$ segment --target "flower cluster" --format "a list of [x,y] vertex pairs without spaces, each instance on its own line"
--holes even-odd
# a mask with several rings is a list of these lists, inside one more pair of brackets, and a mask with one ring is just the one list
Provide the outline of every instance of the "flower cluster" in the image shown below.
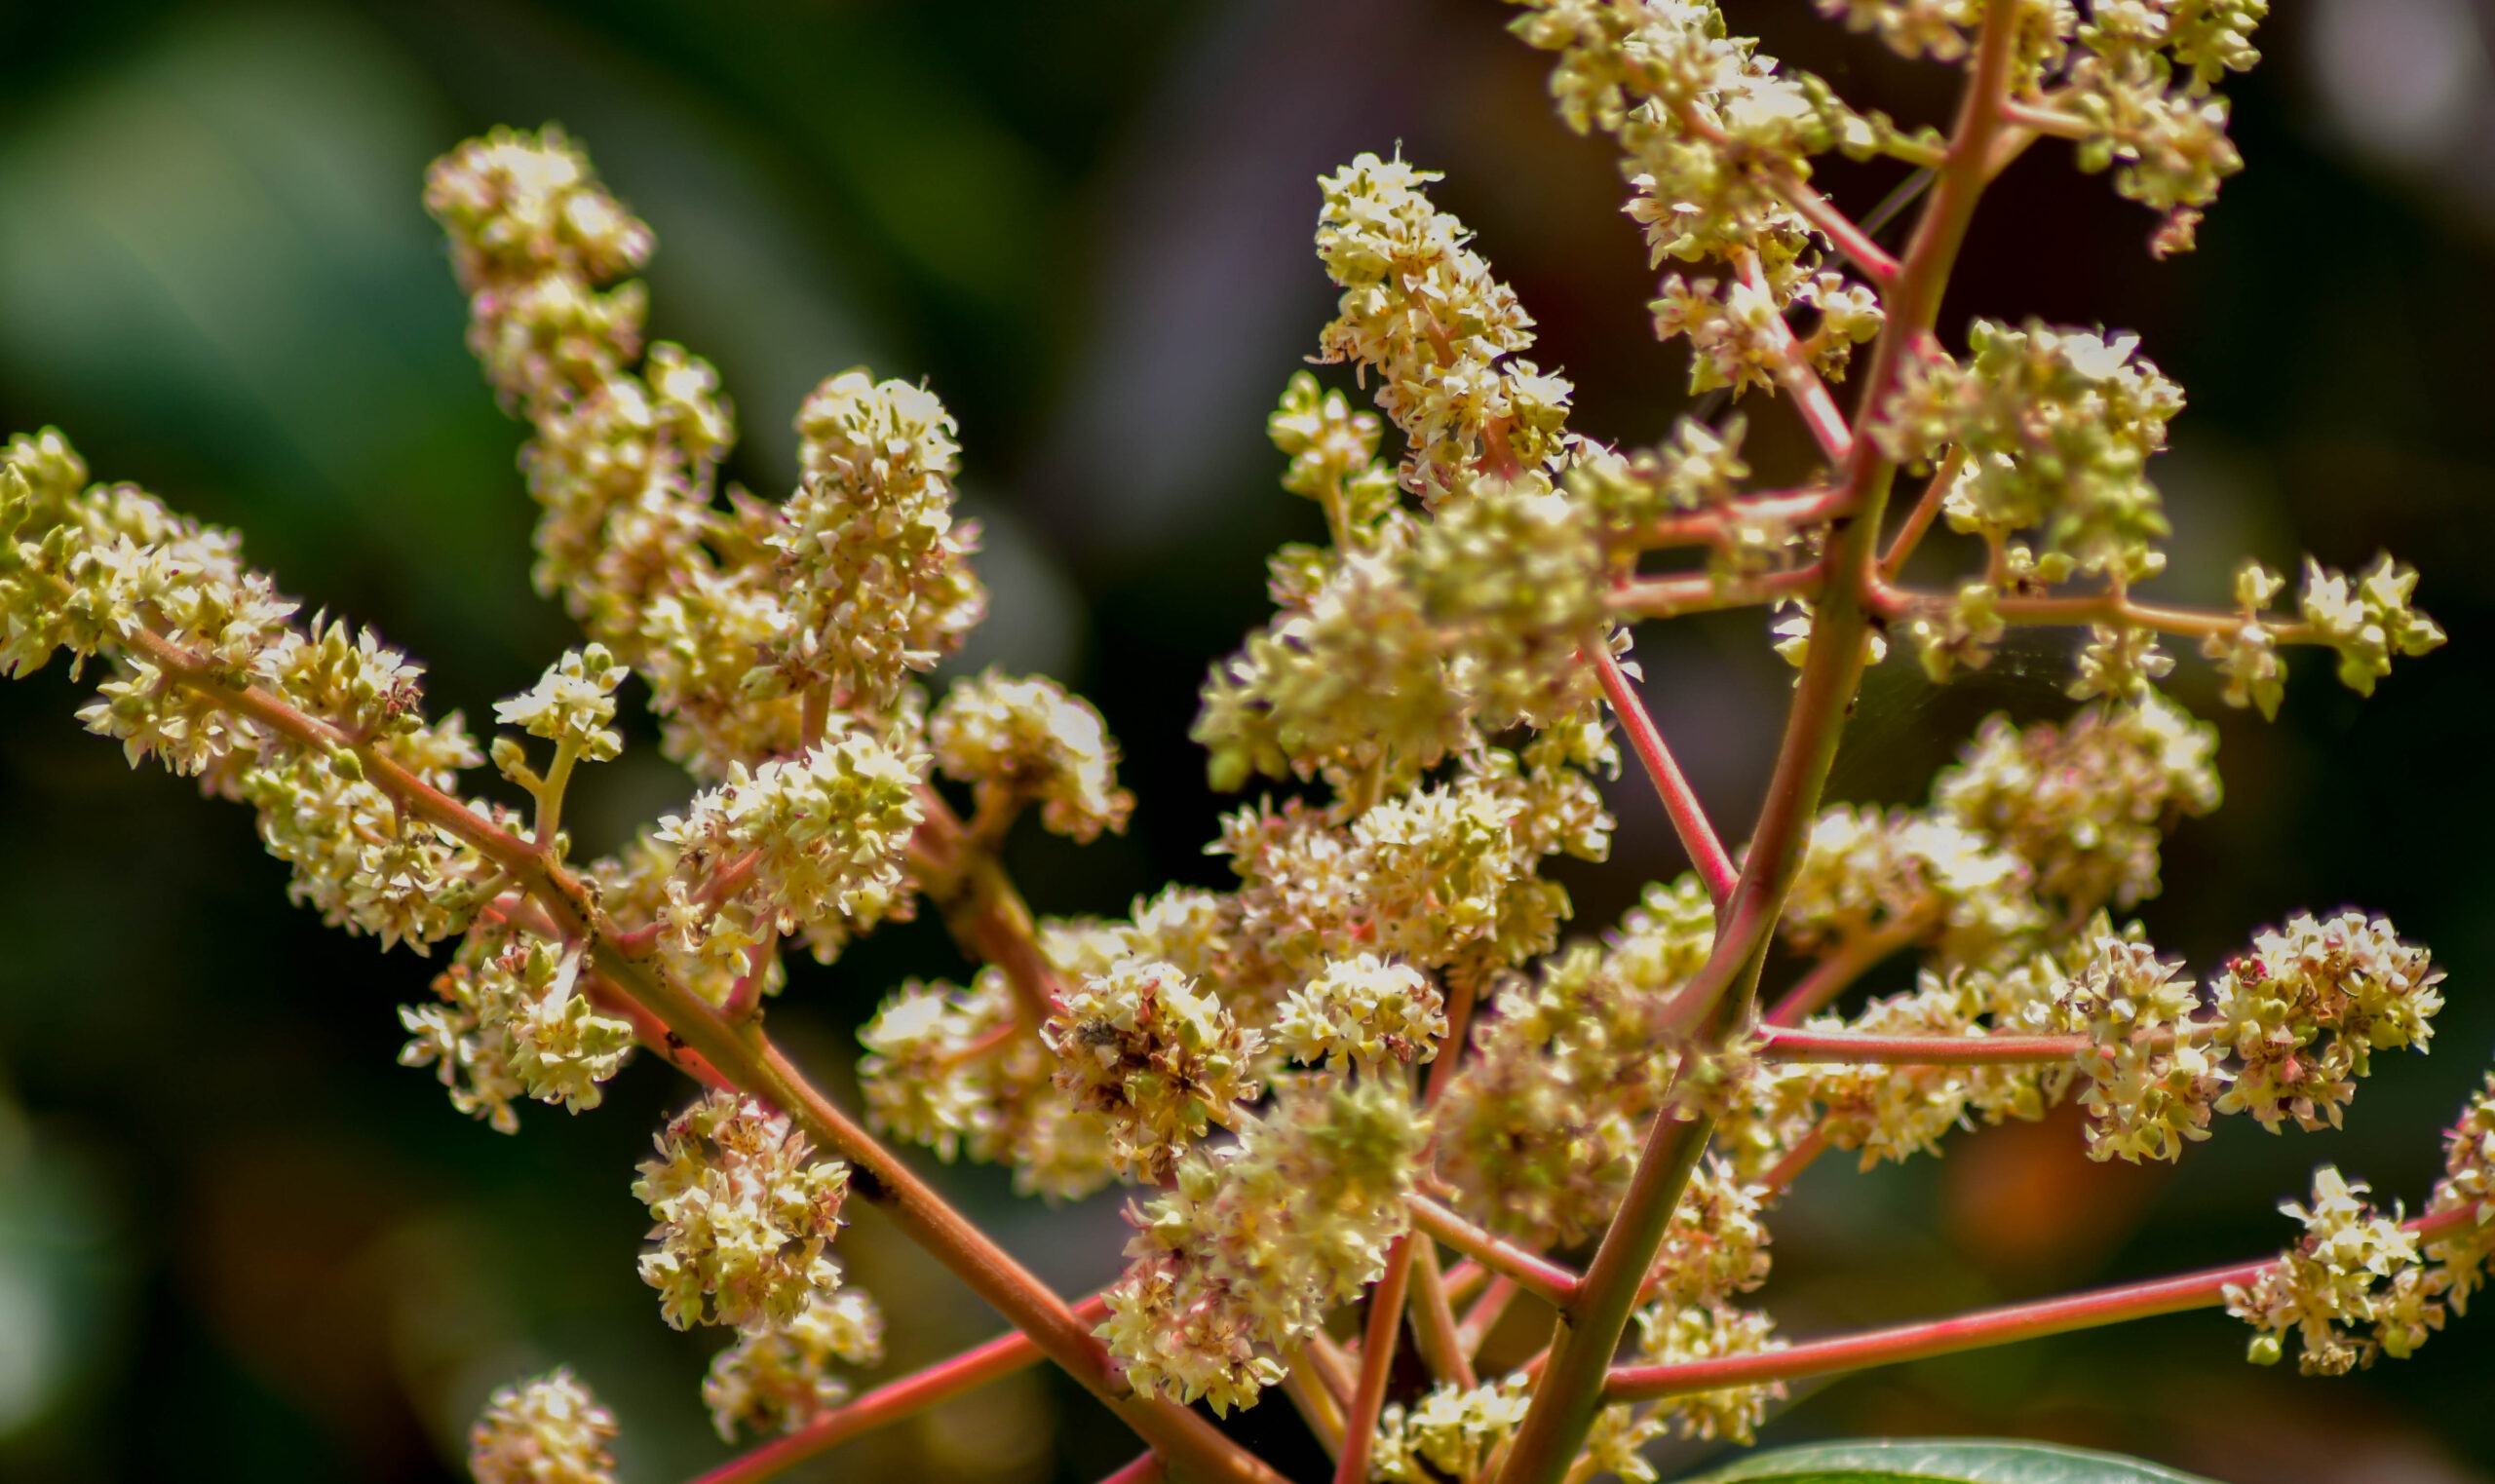
[[2116,191],[2167,215],[2155,244],[2160,256],[2189,247],[2202,209],[2215,198],[2222,178],[2241,171],[2243,160],[2226,133],[2230,104],[2210,86],[2228,71],[2246,71],[2259,59],[2248,35],[2268,11],[2268,0],[2150,0],[2146,3],[2092,6],[2092,21],[2069,34],[2079,45],[2068,54],[2062,85],[2053,95],[2061,107],[2085,122],[2077,149],[2080,168],[2092,171],[2115,166]]
[[[847,726],[797,757],[769,762],[748,774],[742,764],[731,764],[724,781],[695,798],[687,816],[663,818],[655,838],[677,851],[669,887],[668,924],[684,945],[728,962],[785,932],[807,932],[819,956],[829,958],[855,930],[910,910],[902,857],[923,814],[918,791],[928,761],[917,749],[901,747],[862,726]],[[712,890],[723,879],[741,875],[745,884],[723,894]]]
[[2425,1047],[2432,1035],[2431,1018],[2441,1007],[2441,973],[2422,948],[2399,940],[2389,921],[2349,910],[2323,923],[2303,915],[2255,935],[2250,951],[2232,959],[2213,987],[2219,1043],[2239,1063],[2219,1110],[2247,1112],[2272,1130],[2288,1116],[2307,1129],[2338,1124],[2355,1078],[2366,1075],[2372,1048]]
[[1042,822],[1050,830],[1084,843],[1124,829],[1134,798],[1116,783],[1117,751],[1096,709],[1046,678],[1008,679],[991,670],[976,679],[958,680],[928,719],[929,738],[936,763],[949,778],[994,790],[1012,801],[1036,800],[1042,804]]
[[1581,659],[1586,645],[1606,641],[1607,556],[1598,510],[1537,464],[1468,466],[1431,485],[1435,515],[1416,517],[1396,508],[1380,468],[1366,453],[1374,438],[1347,422],[1315,453],[1324,406],[1314,386],[1294,379],[1273,423],[1277,443],[1294,457],[1287,480],[1327,502],[1336,549],[1286,548],[1275,560],[1272,592],[1283,612],[1209,676],[1194,737],[1209,748],[1215,786],[1242,787],[1252,773],[1349,780],[1375,769],[1399,783],[1467,748],[1477,732],[1499,732],[1520,722],[1552,729],[1594,700],[1594,684]]
[[1513,471],[1538,466],[1563,455],[1570,384],[1511,357],[1532,346],[1532,320],[1480,256],[1466,246],[1469,235],[1456,219],[1437,209],[1420,188],[1439,175],[1364,153],[1320,183],[1324,201],[1316,237],[1319,256],[1343,293],[1338,317],[1320,336],[1323,361],[1352,361],[1379,375],[1378,404],[1408,439],[1401,483],[1434,503],[1480,459]]
[[967,990],[942,983],[905,982],[858,1035],[865,1051],[858,1070],[869,1116],[879,1129],[932,1149],[947,1163],[960,1156],[1013,1167],[1017,1191],[1059,1199],[1079,1199],[1111,1180],[1118,1168],[1107,1123],[1099,1113],[1083,1109],[1055,1084],[1061,1063],[1039,1037],[1017,1024],[1016,999],[1001,970],[983,970]]
[[1365,1068],[1432,1059],[1448,1029],[1442,995],[1429,978],[1408,965],[1387,962],[1370,953],[1329,963],[1315,978],[1286,998],[1272,1029],[1276,1046],[1294,1060],[1311,1065],[1350,1063]]
[[1064,995],[1041,1034],[1059,1060],[1055,1081],[1079,1106],[1103,1116],[1117,1161],[1144,1178],[1165,1182],[1191,1145],[1205,1136],[1211,1123],[1235,1122],[1237,1104],[1261,1090],[1254,1071],[1262,1042],[1256,1031],[1241,1029],[1230,1012],[1172,964],[1127,958]]
[[[458,713],[428,723],[421,708],[421,668],[366,631],[316,619],[309,632],[288,623],[296,608],[242,564],[238,538],[179,516],[135,487],[86,485],[86,466],[57,431],[14,438],[0,463],[0,663],[25,674],[64,647],[80,660],[102,652],[115,673],[79,716],[91,731],[121,741],[133,765],[153,752],[173,772],[200,776],[205,789],[256,806],[263,844],[294,868],[288,894],[321,910],[325,922],[422,950],[466,929],[489,871],[471,844],[398,805],[368,773],[385,764],[445,790],[481,759]],[[280,726],[272,709],[291,711],[301,726]]]
[[1270,1120],[1247,1126],[1238,1145],[1194,1153],[1176,1166],[1173,1189],[1128,1216],[1138,1229],[1128,1249],[1129,1267],[1107,1295],[1110,1314],[1097,1330],[1136,1389],[1189,1401],[1208,1400],[1218,1413],[1248,1403],[1284,1374],[1269,1350],[1315,1334],[1328,1309],[1358,1295],[1383,1272],[1386,1245],[1409,1225],[1405,1202],[1429,1130],[1399,1086],[1372,1079],[1354,1086],[1326,1083],[1286,1084]]
[[2186,1024],[2199,1004],[2193,984],[2179,978],[2181,964],[2160,959],[2152,946],[2136,934],[2115,935],[2101,920],[2087,936],[2093,941],[2089,959],[2057,994],[2057,1017],[2088,1035],[2091,1046],[2078,1064],[2087,1082],[2080,1100],[2092,1117],[2088,1137],[2091,1159],[2178,1159],[2183,1142],[2207,1138],[2207,1123],[2226,1077],[2208,1048],[2197,1044],[2197,1028]]
[[662,1317],[680,1330],[696,1323],[723,1323],[749,1332],[771,1325],[787,1326],[806,1312],[815,1295],[838,1288],[840,1273],[825,1250],[838,1228],[850,1171],[839,1160],[815,1160],[812,1145],[784,1115],[770,1112],[750,1096],[713,1091],[672,1120],[655,1138],[659,1158],[641,1162],[633,1191],[650,1208],[658,1246],[641,1257],[642,1279],[660,1291]]
[[611,727],[615,712],[613,694],[627,674],[604,646],[594,643],[583,649],[567,651],[529,691],[495,704],[495,719],[503,725],[519,727],[529,735],[556,742],[558,748],[587,761],[608,761],[621,754],[622,739]]
[[1823,954],[1877,933],[1932,938],[1952,962],[1982,962],[2042,925],[2028,889],[2029,865],[1994,840],[1942,814],[1839,806],[1823,812],[1812,829],[1808,849],[1785,902],[1783,932],[1797,947]]
[[540,591],[559,594],[595,639],[651,682],[653,707],[667,720],[667,754],[713,775],[785,746],[795,737],[795,708],[749,704],[738,691],[756,645],[783,628],[778,580],[749,538],[715,506],[714,471],[736,440],[733,413],[709,363],[664,341],[642,353],[646,293],[637,282],[603,286],[645,265],[653,236],[598,184],[585,156],[555,127],[533,134],[499,129],[437,162],[428,175],[425,204],[449,236],[454,265],[470,300],[470,341],[491,383],[534,429],[520,463],[541,512],[535,576]]
[[2143,474],[2146,459],[2166,446],[2166,426],[2182,407],[2182,391],[2136,352],[2137,337],[2056,329],[2031,321],[2023,330],[1978,319],[1969,331],[1970,358],[1964,364],[1936,350],[1913,363],[1874,429],[1886,452],[1903,462],[1927,462],[1948,447],[1960,457],[1943,511],[1955,529],[1979,534],[1997,547],[2021,530],[2039,531],[2046,554],[2066,557],[2081,572],[2136,581],[2158,574],[2165,562],[2154,544],[2169,533],[2158,493]]
[[1472,1032],[1472,1056],[1456,1071],[1437,1111],[1439,1172],[1456,1186],[1464,1209],[1486,1224],[1539,1245],[1579,1241],[1600,1231],[1620,1199],[1648,1123],[1663,1105],[1673,1074],[1672,1060],[1656,1054],[1658,1008],[1702,966],[1713,941],[1712,905],[1695,878],[1685,876],[1670,886],[1653,886],[1603,947],[1574,946],[1542,963],[1532,983],[1507,983]]
[[2410,604],[2419,574],[2385,554],[2353,585],[2346,576],[2328,571],[2308,556],[2300,607],[2306,624],[2339,654],[2339,680],[2361,695],[2371,695],[2377,677],[2389,674],[2391,655],[2421,656],[2445,642],[2441,628]]
[[2426,1253],[2438,1264],[2452,1311],[2465,1313],[2469,1297],[2484,1282],[2485,1263],[2495,1252],[2495,1073],[2490,1073],[2445,1136],[2445,1175],[2436,1183],[2428,1208],[2429,1218],[2451,1218],[2464,1213],[2458,1226],[2427,1245]]
[[2107,903],[2126,909],[2159,891],[2159,848],[2164,829],[2181,816],[2206,814],[2218,804],[2222,792],[2213,765],[2216,731],[2152,692],[2134,705],[2091,704],[2066,724],[2015,728],[2000,716],[1986,720],[1958,765],[1940,774],[1934,790],[1937,807],[1966,826],[1991,838],[2030,864],[2036,897],[2073,927]]
[[2344,1180],[2334,1166],[2316,1171],[2311,1208],[2288,1201],[2280,1210],[2304,1224],[2306,1237],[2248,1285],[2230,1285],[2226,1291],[2229,1313],[2256,1326],[2249,1356],[2257,1363],[2275,1363],[2283,1353],[2282,1337],[2291,1332],[2299,1338],[2299,1368],[2306,1374],[2341,1374],[2370,1363],[2379,1351],[2403,1358],[2442,1320],[2436,1274],[2419,1266],[2418,1239],[2400,1226],[2398,1215],[2380,1215],[2363,1199],[2368,1187]]
[[985,595],[966,563],[977,543],[976,525],[954,522],[951,477],[959,461],[953,419],[931,391],[897,381],[876,382],[862,368],[827,379],[808,400],[797,416],[804,479],[767,539],[788,588],[786,628],[769,643],[770,660],[748,678],[748,690],[776,695],[826,684],[850,706],[878,711],[893,705],[908,670],[925,670],[955,649],[985,613]]
[[581,954],[542,938],[519,942],[481,932],[473,934],[455,963],[434,981],[439,1004],[400,1007],[400,1019],[411,1037],[399,1055],[402,1066],[435,1066],[454,1107],[506,1134],[518,1131],[514,1101],[523,1095],[578,1112],[600,1105],[603,1083],[615,1076],[634,1043],[631,1022],[600,1013],[580,991]]
[[614,1417],[567,1368],[559,1367],[548,1375],[496,1389],[469,1435],[468,1467],[477,1484],[614,1484],[615,1461],[606,1444],[618,1433]]
[[755,1432],[793,1431],[849,1397],[849,1386],[828,1368],[834,1360],[861,1367],[875,1365],[882,1356],[883,1316],[870,1298],[856,1289],[814,1293],[804,1309],[790,1320],[751,1327],[713,1357],[702,1390],[719,1437],[733,1442],[739,1425]]
[[1511,1437],[1523,1417],[1529,1401],[1528,1378],[1519,1372],[1496,1382],[1466,1389],[1448,1382],[1437,1385],[1409,1407],[1390,1402],[1381,1412],[1371,1458],[1372,1477],[1393,1484],[1434,1484],[1442,1479],[1468,1484],[1480,1477],[1494,1451]]

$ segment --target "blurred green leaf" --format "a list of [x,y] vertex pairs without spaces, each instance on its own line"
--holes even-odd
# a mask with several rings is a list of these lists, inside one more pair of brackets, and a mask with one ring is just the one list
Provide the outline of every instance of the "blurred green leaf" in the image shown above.
[[2209,1484],[2199,1477],[2123,1456],[2034,1442],[1979,1439],[1886,1439],[1797,1447],[1756,1454],[1688,1484],[1734,1484],[1738,1481],[1782,1481],[1785,1484]]

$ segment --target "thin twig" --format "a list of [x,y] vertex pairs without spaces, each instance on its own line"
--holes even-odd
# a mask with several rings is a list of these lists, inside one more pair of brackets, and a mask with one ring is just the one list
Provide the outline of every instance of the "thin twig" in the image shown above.
[[1619,661],[1604,642],[1595,639],[1583,646],[1635,753],[1640,760],[1684,849],[1713,901],[1721,908],[1738,877],[1738,869],[1640,698],[1632,688]]
[[2087,1036],[1998,1036],[1875,1035],[1855,1032],[1772,1028],[1763,1031],[1756,1052],[1767,1061],[1796,1063],[1882,1064],[1915,1066],[2027,1064],[2074,1060],[2092,1050],[2095,1044]]
[[1850,985],[1882,961],[1920,940],[1932,929],[1929,919],[1917,914],[1851,937],[1796,981],[1763,1018],[1767,1025],[1795,1027],[1832,1002]]
[[[2222,1304],[2227,1286],[2249,1286],[2278,1262],[2271,1258],[2174,1276],[1793,1345],[1786,1349],[1692,1362],[1614,1368],[1605,1387],[1606,1401],[1630,1402],[1842,1372],[1963,1351]],[[2407,1222],[2405,1228],[2423,1238],[2476,1219],[2474,1206]]]
[[1567,1268],[1481,1229],[1429,1197],[1414,1195],[1406,1199],[1416,1227],[1438,1241],[1464,1253],[1492,1272],[1509,1278],[1553,1307],[1564,1310],[1574,1297],[1580,1278]]
[[[755,1484],[863,1433],[904,1419],[981,1385],[1039,1363],[1045,1356],[1025,1333],[1010,1333],[876,1389],[844,1405],[822,1414],[796,1429],[701,1475],[692,1484]],[[1106,1304],[1096,1295],[1074,1307],[1076,1314],[1094,1321],[1106,1314]]]

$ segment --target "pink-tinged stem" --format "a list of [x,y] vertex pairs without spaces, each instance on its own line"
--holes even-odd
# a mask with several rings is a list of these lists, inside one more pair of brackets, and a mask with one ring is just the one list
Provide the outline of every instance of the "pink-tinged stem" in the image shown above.
[[1720,582],[1710,574],[1697,573],[1626,582],[1613,590],[1609,604],[1616,615],[1648,618],[1670,618],[1693,613],[1765,604],[1781,597],[1814,595],[1823,584],[1824,573],[1820,563],[1790,571],[1765,574],[1737,581]]
[[1748,523],[1813,524],[1846,513],[1851,493],[1842,487],[1820,487],[1752,495],[1723,505],[1660,518],[1637,532],[1629,544],[1640,550],[1723,545],[1734,526]]
[[[2279,1261],[2274,1258],[2026,1304],[2007,1306],[1953,1317],[1801,1343],[1783,1350],[1692,1362],[1613,1368],[1604,1389],[1607,1402],[1633,1402],[1899,1363],[2222,1304],[2227,1286],[2249,1286]],[[2406,1223],[2407,1229],[2425,1237],[2476,1219],[2474,1206]]]
[[1394,1240],[1388,1251],[1384,1274],[1371,1290],[1359,1375],[1346,1416],[1344,1444],[1334,1475],[1334,1484],[1367,1484],[1369,1457],[1399,1341],[1414,1248],[1421,1237],[1408,1230]]
[[1410,1308],[1417,1346],[1434,1378],[1470,1391],[1478,1383],[1470,1361],[1470,1351],[1464,1349],[1433,1241],[1423,1239],[1414,1243],[1411,1282]]
[[1956,481],[1964,461],[1964,451],[1953,446],[1928,481],[1918,502],[1911,510],[1877,565],[1877,576],[1885,580],[1893,580],[1917,548],[1944,505],[1948,489]]
[[1602,687],[1694,866],[1719,909],[1728,896],[1740,873],[1644,704],[1607,645],[1595,640],[1583,648],[1590,655]]
[[[1994,612],[2006,624],[2064,626],[2102,625],[2143,628],[2180,636],[2199,637],[2233,634],[2246,620],[2237,611],[2181,608],[2134,602],[2125,593],[2108,590],[2095,593],[2047,596],[2012,595],[1997,598]],[[1870,597],[1874,610],[1889,618],[1907,617],[1918,611],[1944,612],[1957,601],[1952,594],[1897,588],[1884,584],[1875,585]],[[2287,644],[2327,642],[2309,623],[2271,620],[2263,623],[2274,642]]]
[[1477,1226],[1436,1200],[1415,1194],[1406,1202],[1417,1228],[1436,1239],[1467,1255],[1494,1273],[1507,1277],[1555,1308],[1564,1309],[1575,1295],[1580,1279],[1572,1271]]
[[1771,176],[1772,185],[1797,212],[1827,236],[1833,245],[1876,286],[1885,289],[1894,282],[1900,266],[1896,260],[1854,221],[1807,184],[1785,175]]
[[1780,1193],[1788,1189],[1797,1177],[1830,1148],[1823,1126],[1815,1128],[1760,1178],[1759,1184],[1769,1190]]
[[1782,315],[1774,312],[1772,292],[1755,254],[1746,249],[1737,256],[1745,285],[1772,305],[1763,330],[1774,352],[1774,368],[1778,381],[1794,399],[1807,427],[1831,463],[1842,467],[1852,460],[1854,436],[1844,415]]
[[[1020,1332],[1010,1333],[870,1391],[813,1420],[798,1430],[772,1441],[698,1477],[692,1484],[755,1484],[847,1440],[910,1416],[986,1383],[1039,1363],[1045,1356],[1035,1342]],[[1095,1296],[1075,1306],[1075,1314],[1094,1322],[1107,1313],[1105,1302]]]
[[1885,959],[1919,940],[1931,926],[1924,918],[1914,917],[1877,929],[1848,941],[1798,979],[1763,1018],[1772,1026],[1796,1026],[1834,1001],[1850,984]]
[[1167,1474],[1157,1453],[1147,1451],[1102,1479],[1099,1484],[1161,1484]]
[[1515,1279],[1500,1275],[1491,1279],[1477,1302],[1469,1309],[1458,1326],[1459,1342],[1468,1356],[1476,1356],[1516,1294],[1522,1291]]
[[2087,1036],[1970,1036],[1960,1037],[1870,1034],[1770,1028],[1763,1031],[1758,1050],[1763,1059],[1780,1062],[1876,1064],[1926,1066],[2042,1063],[2072,1060],[2088,1052],[2094,1045]]

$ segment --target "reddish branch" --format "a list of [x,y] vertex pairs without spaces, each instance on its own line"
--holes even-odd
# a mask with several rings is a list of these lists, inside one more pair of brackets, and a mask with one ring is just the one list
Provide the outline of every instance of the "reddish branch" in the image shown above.
[[1764,1030],[1757,1052],[1769,1061],[1933,1065],[2022,1064],[2072,1060],[2090,1051],[2094,1044],[2087,1036],[1919,1036],[1813,1031],[1778,1027]]
[[1649,777],[1680,841],[1714,902],[1721,907],[1738,877],[1738,870],[1651,716],[1608,646],[1598,641],[1585,645],[1606,695],[1632,747]]
[[[822,1414],[796,1430],[749,1452],[700,1476],[693,1484],[755,1484],[847,1440],[910,1416],[986,1383],[1034,1365],[1045,1357],[1027,1334],[1010,1333],[870,1391],[842,1406]],[[1106,1315],[1106,1304],[1096,1296],[1077,1305],[1073,1313],[1090,1321]]]
[[[1631,1402],[1814,1376],[1919,1359],[2222,1304],[2227,1286],[2249,1286],[2278,1261],[2267,1259],[2175,1276],[1794,1345],[1783,1350],[1690,1362],[1613,1368],[1605,1387],[1606,1401]],[[2405,1224],[2408,1230],[2427,1237],[2475,1219],[2474,1208],[2466,1207]]]
[[1436,1200],[1417,1195],[1406,1199],[1416,1228],[1448,1246],[1463,1252],[1492,1272],[1506,1277],[1555,1308],[1565,1309],[1574,1296],[1581,1279],[1566,1268],[1525,1248],[1479,1228]]

